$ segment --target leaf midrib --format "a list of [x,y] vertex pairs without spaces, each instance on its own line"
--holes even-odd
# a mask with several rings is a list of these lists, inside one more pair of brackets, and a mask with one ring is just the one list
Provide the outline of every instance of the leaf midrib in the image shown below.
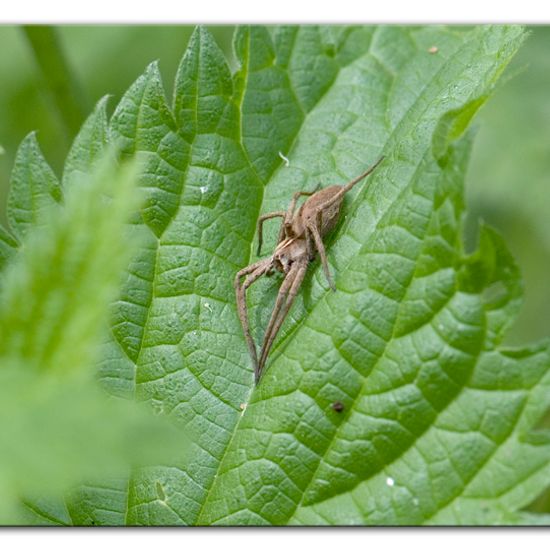
[[[245,62],[242,67],[243,71],[246,67],[246,77],[240,91],[241,95],[239,99],[238,106],[240,129],[239,141],[244,152],[249,165],[260,182],[262,181],[251,161],[243,141],[243,135],[242,126],[243,116],[242,107],[248,82],[249,74],[248,68],[250,61],[250,32],[247,32],[246,57]],[[343,64],[338,66],[338,70],[330,84],[312,107],[309,112],[305,111],[295,93],[290,76],[288,74],[288,83],[294,97],[303,114],[303,118],[300,125],[297,129],[289,149],[289,155],[294,148],[302,127],[307,120],[308,116],[323,99],[335,83],[342,69],[349,65]],[[207,490],[210,490],[219,474],[220,469],[226,455],[227,451],[230,447],[236,435],[239,431],[239,427],[246,411],[245,409],[240,415],[234,427],[233,432],[221,456],[218,460],[218,465],[215,473]],[[196,516],[196,522],[200,525],[201,516],[209,499],[209,492],[203,501]],[[262,199],[258,211],[255,216],[257,219],[262,209],[265,196],[265,183],[262,187]],[[368,54],[374,40],[374,34],[369,45],[369,50],[348,64],[356,63],[354,62]],[[269,179],[273,179],[274,175],[282,168],[283,164],[282,158],[280,163],[272,172]],[[250,242],[248,261],[250,261],[253,251],[254,234]],[[248,403],[256,388],[254,386],[250,388],[245,402]],[[296,43],[295,37],[290,49],[289,60],[291,59]]]

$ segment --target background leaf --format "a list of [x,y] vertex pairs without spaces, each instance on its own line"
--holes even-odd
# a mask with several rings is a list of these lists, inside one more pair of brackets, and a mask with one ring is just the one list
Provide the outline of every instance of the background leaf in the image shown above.
[[[176,75],[173,106],[167,104],[157,64],[150,65],[119,102],[106,135],[121,144],[124,155],[139,157],[145,167],[140,181],[146,204],[129,229],[142,239],[112,313],[112,337],[104,348],[101,370],[103,383],[112,393],[144,399],[197,435],[191,449],[169,465],[136,469],[129,477],[76,490],[57,517],[60,521],[155,524],[328,524],[509,523],[544,522],[546,518],[521,512],[545,485],[549,464],[548,433],[531,430],[548,406],[548,352],[546,343],[516,350],[498,347],[519,306],[522,291],[517,268],[498,235],[486,227],[480,230],[478,251],[467,255],[461,245],[462,185],[473,136],[465,130],[524,38],[519,27],[482,26],[466,31],[429,27],[319,27],[239,28],[233,40],[239,67],[234,76],[207,30],[196,29]],[[346,202],[343,221],[329,240],[329,260],[338,292],[329,292],[318,264],[314,264],[271,355],[268,370],[258,388],[253,388],[252,371],[235,310],[232,282],[237,270],[250,262],[258,214],[286,207],[292,192],[349,181],[384,153],[387,159],[366,184],[356,187]],[[259,340],[280,282],[261,281],[251,294],[252,322]],[[87,129],[70,163],[84,166],[97,141]],[[85,128],[106,128],[100,106]],[[273,244],[277,227],[270,227],[266,241]],[[340,413],[331,407],[336,400],[345,406]]]
[[16,249],[18,244],[14,237],[7,231],[0,225],[0,271],[4,265],[7,261],[12,256]]
[[545,54],[550,42],[550,26],[530,27],[528,39],[513,61],[509,71],[515,77],[506,79],[483,111],[467,177],[467,190],[469,217],[473,220],[481,217],[500,231],[521,268],[526,289],[525,303],[516,322],[506,337],[506,343],[515,344],[550,336],[547,329],[550,324],[550,288],[547,284],[547,267],[550,261],[550,235],[546,221],[550,214],[550,157],[547,146],[550,129],[550,113],[545,92],[550,84],[549,60]]

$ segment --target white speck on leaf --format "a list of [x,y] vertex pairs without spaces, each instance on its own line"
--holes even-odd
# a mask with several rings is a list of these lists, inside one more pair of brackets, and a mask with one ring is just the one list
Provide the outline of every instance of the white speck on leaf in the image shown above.
[[201,194],[205,194],[208,190],[208,186],[201,186],[200,189]]
[[206,302],[205,301],[204,306],[211,314],[213,312],[212,308],[208,302]]
[[291,164],[290,163],[289,159],[285,156],[283,154],[280,150],[279,153],[278,153],[280,157],[284,162],[287,167]]
[[434,54],[438,52],[438,47],[436,46],[431,46],[428,50],[428,51],[430,54]]
[[393,478],[389,477],[386,478],[386,483],[389,487],[393,487],[395,483],[395,480]]
[[243,412],[246,409],[247,405],[246,403],[241,403],[239,407]]

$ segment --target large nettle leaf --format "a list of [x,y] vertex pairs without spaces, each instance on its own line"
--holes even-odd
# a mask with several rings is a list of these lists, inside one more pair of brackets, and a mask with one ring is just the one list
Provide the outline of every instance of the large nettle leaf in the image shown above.
[[[105,345],[101,367],[103,384],[112,393],[148,401],[196,436],[193,450],[176,463],[134,471],[130,478],[79,489],[44,514],[35,506],[36,522],[132,524],[453,524],[547,522],[550,518],[522,511],[549,482],[550,442],[547,431],[534,429],[549,405],[550,362],[547,344],[508,350],[499,345],[519,307],[522,292],[518,270],[498,235],[485,226],[480,229],[478,251],[468,255],[462,248],[463,182],[471,141],[467,126],[522,41],[523,31],[516,27],[485,26],[466,31],[438,28],[303,27],[239,28],[234,43],[239,67],[234,76],[207,30],[196,29],[178,70],[171,107],[166,101],[157,65],[153,63],[125,94],[109,122],[103,100],[84,126],[69,155],[62,185],[70,186],[76,173],[88,171],[107,142],[120,142],[125,155],[141,157],[146,167],[141,182],[147,201],[132,226],[144,245],[132,260],[121,294],[112,311],[112,340]],[[355,187],[346,200],[342,222],[328,241],[329,261],[338,291],[330,292],[318,263],[314,263],[270,356],[268,369],[257,388],[237,315],[232,284],[236,272],[253,260],[255,225],[260,213],[284,209],[294,191],[346,183],[383,154],[387,158],[367,182]],[[251,319],[257,341],[261,339],[280,281],[277,277],[258,283],[250,295]],[[58,193],[46,177],[36,200]],[[277,228],[273,222],[265,242],[273,246]],[[344,411],[333,410],[334,401],[342,401]]]

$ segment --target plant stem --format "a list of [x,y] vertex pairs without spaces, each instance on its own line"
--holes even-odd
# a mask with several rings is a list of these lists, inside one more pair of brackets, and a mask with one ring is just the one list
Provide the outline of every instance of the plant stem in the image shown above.
[[71,69],[64,53],[57,34],[55,28],[50,26],[22,26],[23,31],[32,49],[34,56],[57,111],[58,118],[68,140],[72,140],[78,131],[84,119],[86,111],[81,91],[77,83],[76,75]]

